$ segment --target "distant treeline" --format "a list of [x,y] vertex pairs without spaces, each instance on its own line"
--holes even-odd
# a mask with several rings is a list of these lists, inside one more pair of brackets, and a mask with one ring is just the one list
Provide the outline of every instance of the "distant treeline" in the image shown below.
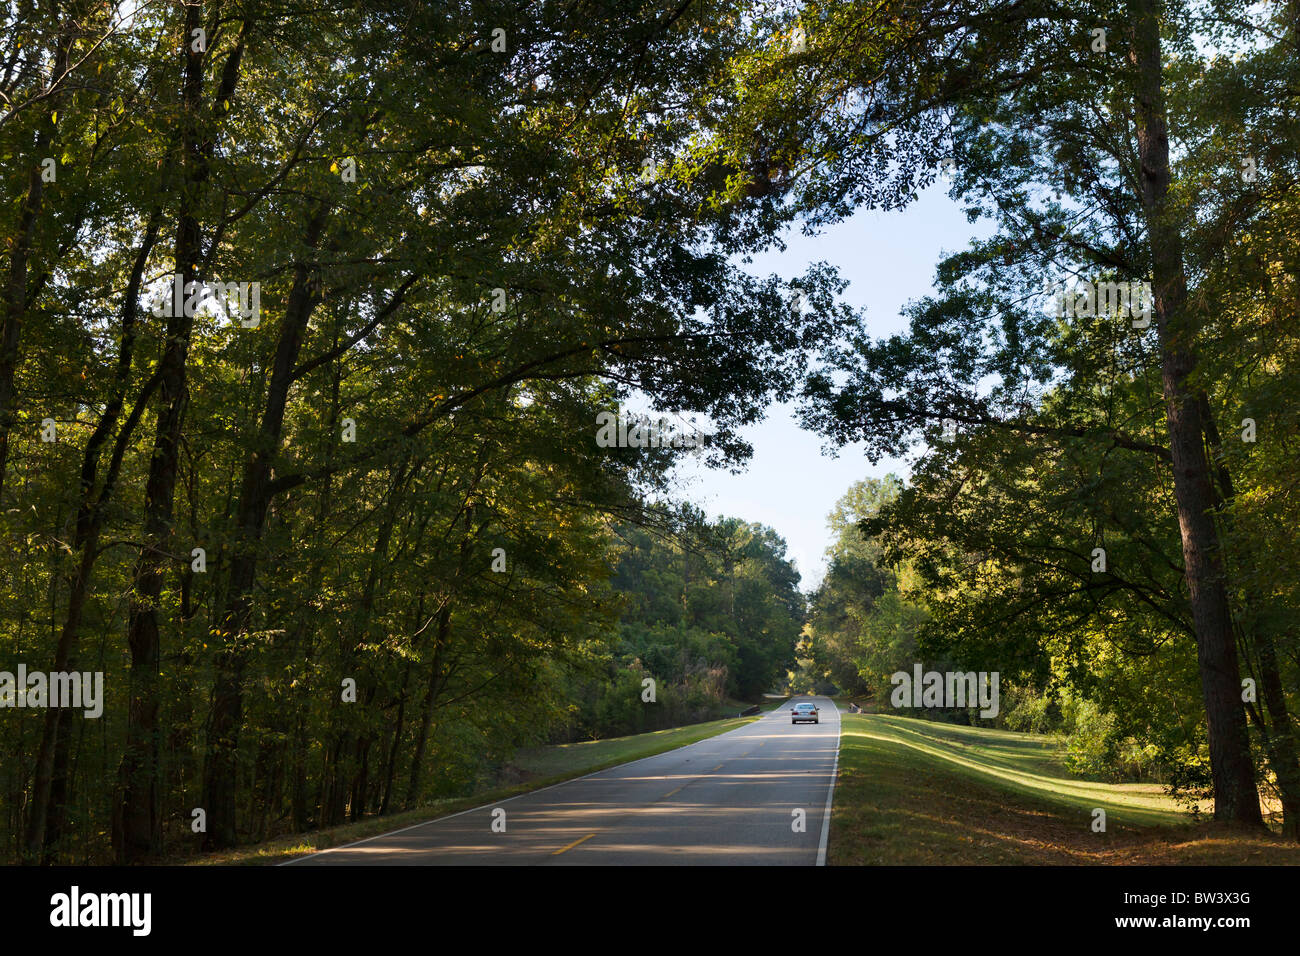
[[[728,701],[758,702],[765,691],[783,688],[803,623],[804,598],[798,587],[799,575],[785,556],[785,544],[771,529],[724,518],[684,547],[637,528],[623,528],[624,547],[612,583],[625,601],[615,652],[602,674],[573,688],[577,704],[570,728],[571,739],[637,733],[709,719],[723,712]],[[646,700],[653,689],[654,703]]]

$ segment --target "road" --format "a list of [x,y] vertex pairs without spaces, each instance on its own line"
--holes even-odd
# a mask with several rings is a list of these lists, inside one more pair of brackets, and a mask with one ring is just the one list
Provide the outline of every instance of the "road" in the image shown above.
[[[824,862],[829,811],[838,756],[839,713],[827,698],[798,697],[763,718],[721,735],[659,755],[638,760],[557,785],[294,860],[285,865],[816,865]],[[808,699],[820,707],[821,723],[790,725],[789,708]]]

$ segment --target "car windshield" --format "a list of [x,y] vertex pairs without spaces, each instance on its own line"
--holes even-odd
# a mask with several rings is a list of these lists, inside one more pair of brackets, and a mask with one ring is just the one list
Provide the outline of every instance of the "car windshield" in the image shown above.
[[802,711],[812,711],[815,707],[811,704],[799,704],[795,709]]

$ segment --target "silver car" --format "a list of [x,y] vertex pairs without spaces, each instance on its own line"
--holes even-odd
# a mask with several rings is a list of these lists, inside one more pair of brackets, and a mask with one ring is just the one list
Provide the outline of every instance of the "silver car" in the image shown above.
[[811,703],[804,702],[798,704],[791,710],[792,718],[792,724],[796,724],[800,722],[806,722],[819,723],[819,715],[818,708]]

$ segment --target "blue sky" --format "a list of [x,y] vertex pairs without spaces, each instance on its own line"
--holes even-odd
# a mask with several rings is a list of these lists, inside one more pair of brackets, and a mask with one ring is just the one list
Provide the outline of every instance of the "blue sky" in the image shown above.
[[[907,463],[893,458],[871,466],[857,445],[840,449],[837,457],[826,457],[819,437],[800,428],[788,407],[773,406],[765,421],[742,432],[755,449],[747,470],[738,475],[704,469],[689,457],[678,467],[679,495],[696,503],[713,517],[725,515],[766,524],[783,536],[807,591],[815,587],[825,570],[824,552],[830,541],[826,519],[838,499],[854,481],[894,472],[906,476]],[[763,276],[774,272],[787,279],[803,274],[810,262],[829,261],[850,283],[843,298],[855,307],[865,307],[868,330],[875,337],[904,329],[906,321],[898,315],[902,306],[931,292],[934,267],[942,254],[964,248],[972,237],[990,233],[989,223],[968,223],[942,182],[921,193],[916,203],[902,211],[887,213],[866,211],[811,238],[793,230],[787,237],[787,250],[756,256],[748,269]]]

